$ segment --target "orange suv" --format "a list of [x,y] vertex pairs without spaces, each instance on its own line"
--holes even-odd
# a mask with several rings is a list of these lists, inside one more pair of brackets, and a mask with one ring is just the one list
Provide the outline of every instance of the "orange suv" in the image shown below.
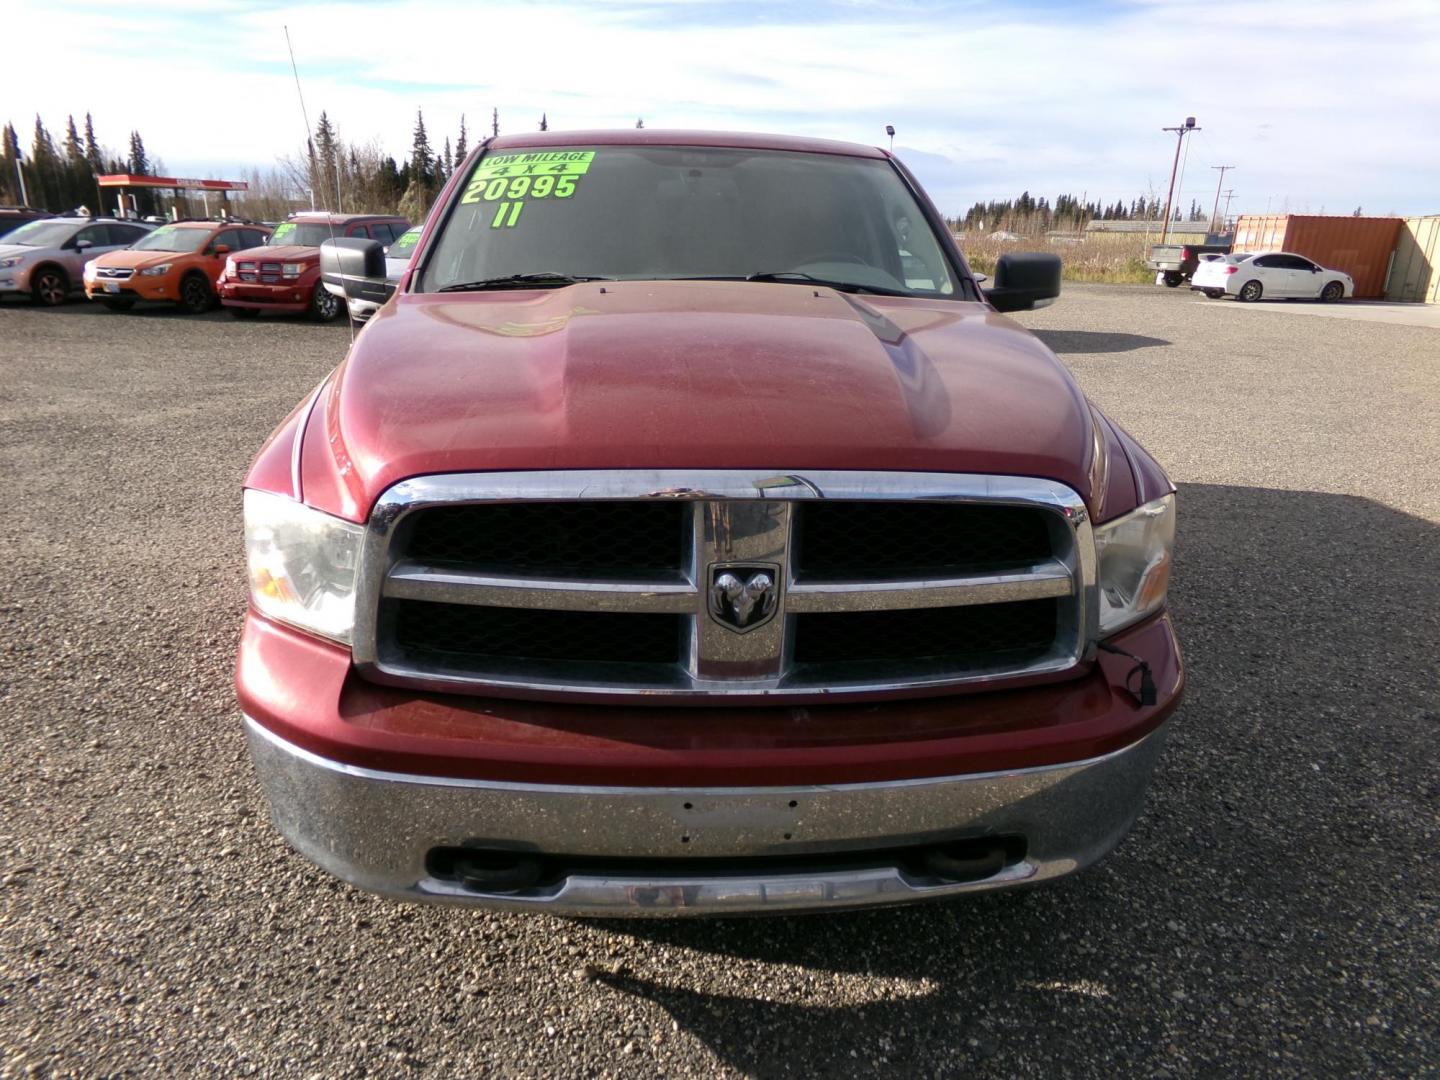
[[85,265],[83,278],[86,296],[117,312],[130,309],[139,301],[176,302],[185,313],[199,314],[213,307],[217,300],[214,285],[228,253],[263,244],[271,232],[267,226],[231,221],[180,221],[155,229],[128,248],[103,254]]
[[254,317],[262,311],[306,313],[317,322],[332,322],[344,309],[344,301],[324,288],[320,282],[320,244],[332,238],[374,239],[386,247],[411,227],[404,218],[381,215],[311,213],[298,213],[276,227],[267,247],[232,253],[218,282],[220,301],[238,318]]

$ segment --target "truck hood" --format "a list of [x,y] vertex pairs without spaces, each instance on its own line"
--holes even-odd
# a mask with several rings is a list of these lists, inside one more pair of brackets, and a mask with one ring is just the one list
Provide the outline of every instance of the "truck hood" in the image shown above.
[[1078,387],[1049,350],[1026,330],[980,304],[850,295],[812,285],[730,282],[609,282],[556,289],[459,294],[402,294],[370,322],[320,396],[303,436],[301,477],[305,502],[360,521],[386,487],[419,474],[466,471],[628,468],[691,468],[796,471],[826,469],[942,471],[1021,475],[1059,480],[1090,500],[1095,421]]
[[282,261],[298,262],[307,260],[318,261],[319,248],[294,245],[278,245],[248,249],[242,252],[231,254],[232,258],[249,260]]

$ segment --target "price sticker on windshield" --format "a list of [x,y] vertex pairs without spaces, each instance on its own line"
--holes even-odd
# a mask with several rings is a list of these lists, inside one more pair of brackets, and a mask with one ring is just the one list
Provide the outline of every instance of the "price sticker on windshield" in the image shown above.
[[567,199],[574,196],[578,182],[588,173],[595,151],[536,151],[492,156],[482,159],[472,176],[461,199],[461,204],[497,203],[490,224],[491,228],[509,228],[518,224],[526,199]]

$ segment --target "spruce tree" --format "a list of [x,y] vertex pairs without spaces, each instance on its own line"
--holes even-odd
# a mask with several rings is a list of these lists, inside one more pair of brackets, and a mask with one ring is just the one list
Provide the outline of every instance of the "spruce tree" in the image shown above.
[[[133,175],[150,175],[151,169],[140,132],[131,130],[127,166],[128,172]],[[140,188],[135,193],[137,212],[145,216],[154,212],[154,198],[151,189]]]
[[34,204],[52,210],[69,209],[63,205],[66,194],[61,160],[52,138],[43,124],[41,117],[37,114],[27,181],[30,196]]
[[98,175],[102,173],[104,167],[101,152],[94,134],[93,125],[91,115],[87,112],[85,117],[84,134],[84,155],[91,168],[92,172]]
[[423,112],[417,109],[417,122],[414,129],[411,154],[412,182],[418,182],[428,188],[432,179],[435,157],[431,147],[423,120]]
[[0,199],[11,204],[23,204],[28,200],[22,193],[19,181],[20,157],[20,146],[17,132],[12,123],[7,123],[3,131],[3,147],[0,147]]
[[467,133],[464,114],[462,114],[460,121],[459,134],[455,144],[454,159],[457,167],[462,164],[467,156],[468,150]]
[[498,111],[498,107],[492,109],[492,137],[498,137],[499,133]]
[[443,162],[443,175],[440,179],[448,179],[453,172],[454,166],[450,139],[447,134],[444,145]]
[[543,113],[539,126],[539,130],[543,132],[548,131],[548,118],[547,114]]
[[311,183],[322,206],[328,209],[339,209],[339,193],[336,188],[337,152],[337,139],[335,129],[328,119],[326,112],[322,111],[316,130],[313,144]]

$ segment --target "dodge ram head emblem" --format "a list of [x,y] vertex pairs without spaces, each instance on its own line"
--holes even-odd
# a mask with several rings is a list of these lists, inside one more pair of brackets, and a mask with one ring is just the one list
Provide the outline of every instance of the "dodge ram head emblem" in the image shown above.
[[759,565],[713,565],[710,572],[709,609],[714,618],[729,629],[739,633],[748,632],[768,622],[775,614],[778,598],[778,567],[763,564]]

